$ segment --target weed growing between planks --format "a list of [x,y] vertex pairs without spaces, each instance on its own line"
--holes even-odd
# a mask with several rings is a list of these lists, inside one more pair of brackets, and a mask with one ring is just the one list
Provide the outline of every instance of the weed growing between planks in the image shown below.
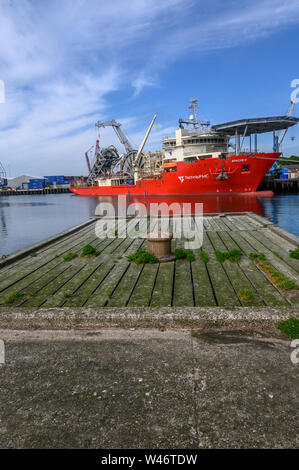
[[290,250],[290,257],[297,259],[299,259],[299,244],[298,247],[294,250]]
[[241,251],[237,249],[233,249],[233,250],[225,252],[222,252],[218,250],[215,250],[215,255],[217,260],[222,263],[223,262],[226,260],[228,260],[232,262],[239,262],[241,258],[242,254],[242,252]]
[[176,249],[174,253],[175,256],[177,260],[181,259],[185,259],[190,262],[194,261],[195,257],[193,252],[191,251],[187,251],[183,249]]
[[83,248],[81,256],[84,257],[97,257],[100,253],[91,245],[87,245]]
[[69,253],[63,257],[63,258],[65,262],[70,261],[76,258],[77,258],[78,255],[75,253],[71,252]]
[[297,284],[291,279],[279,271],[270,264],[266,259],[264,253],[250,253],[249,258],[255,262],[268,276],[273,283],[279,288],[286,290],[296,290],[299,288]]
[[157,257],[153,254],[147,252],[146,250],[142,249],[138,249],[136,252],[128,256],[127,257],[130,262],[133,262],[137,264],[147,264],[145,263],[153,264],[157,262],[159,262],[158,261]]
[[208,263],[209,259],[209,257],[207,253],[203,251],[200,252],[200,256],[201,262],[202,260],[205,264]]
[[248,303],[249,304],[253,301],[254,297],[253,292],[249,289],[243,288],[238,291],[238,296],[240,300],[244,303]]
[[9,304],[10,305],[16,302],[21,299],[25,296],[25,293],[18,292],[13,294],[4,301],[5,304]]

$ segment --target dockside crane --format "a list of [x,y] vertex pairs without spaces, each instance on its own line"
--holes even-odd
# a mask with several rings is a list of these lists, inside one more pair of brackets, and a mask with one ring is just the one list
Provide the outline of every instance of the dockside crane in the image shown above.
[[[282,145],[285,137],[288,130],[288,128],[282,131],[278,144],[278,150],[280,153],[282,149]],[[290,103],[286,116],[288,116],[288,117],[292,115],[293,107],[294,109],[295,101],[293,100],[291,100]]]
[[6,171],[3,165],[0,160],[0,188],[3,188],[7,186],[7,176]]

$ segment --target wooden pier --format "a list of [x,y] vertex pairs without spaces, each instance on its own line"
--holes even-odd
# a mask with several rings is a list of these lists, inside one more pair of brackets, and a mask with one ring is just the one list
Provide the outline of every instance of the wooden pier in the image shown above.
[[272,190],[275,194],[294,193],[299,193],[299,178],[294,178],[282,179],[276,178],[272,175],[266,175],[259,186],[258,190],[261,191],[268,190]]
[[[95,234],[96,219],[87,224],[58,238],[53,237],[49,242],[28,249],[20,254],[3,259],[0,263],[0,306],[5,307],[19,307],[31,309],[61,307],[161,307],[165,306],[184,307],[235,307],[296,306],[299,302],[298,289],[285,290],[278,287],[260,265],[249,258],[251,253],[264,253],[269,265],[299,285],[299,260],[290,257],[289,251],[297,247],[299,238],[286,232],[265,219],[250,213],[242,214],[223,214],[204,216],[203,222],[204,228],[203,247],[193,250],[195,257],[194,261],[178,260],[167,263],[144,264],[140,265],[129,262],[127,256],[141,247],[146,247],[146,240],[138,238],[100,238]],[[239,262],[218,261],[214,251],[225,252],[236,248],[243,253]],[[82,248],[88,244],[93,245],[100,254],[96,257],[85,258],[81,256]],[[176,238],[173,242],[173,250],[183,247],[184,240]],[[65,261],[63,257],[69,253],[78,255],[70,261]],[[251,292],[252,299],[244,298],[243,291]],[[205,252],[209,260],[204,262],[201,252]]]
[[60,188],[56,187],[58,188],[54,188],[32,189],[0,189],[0,197],[3,196],[9,196],[28,195],[33,195],[50,194],[69,193],[71,192],[69,188],[69,187]]

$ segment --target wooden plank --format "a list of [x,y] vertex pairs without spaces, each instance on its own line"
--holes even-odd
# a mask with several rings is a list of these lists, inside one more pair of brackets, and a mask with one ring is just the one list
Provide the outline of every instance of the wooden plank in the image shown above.
[[192,285],[191,269],[190,262],[186,260],[177,260],[175,263],[175,276],[174,283],[173,306],[194,306],[193,292]]
[[84,265],[78,265],[72,264],[67,269],[57,276],[54,280],[50,280],[50,282],[44,286],[38,291],[38,295],[32,297],[22,304],[25,307],[38,307],[46,303],[47,306],[55,306],[60,305],[55,302],[51,303],[48,299],[60,290],[77,274],[84,268]]
[[192,273],[195,304],[197,306],[216,306],[216,300],[214,295],[207,268],[204,262],[200,258],[200,254],[201,250],[194,250],[195,260],[191,264],[191,269]]
[[[74,242],[79,239],[86,235],[91,229],[92,225],[90,225],[70,235],[53,242],[51,244],[36,251],[38,255],[39,261],[41,257],[54,252],[56,254],[57,250],[64,244],[68,242]],[[18,267],[23,268],[28,262],[32,266],[34,259],[30,256],[21,259],[11,264],[0,269],[0,280],[6,272],[5,277],[14,271]]]
[[[79,240],[80,241],[76,240],[75,244],[72,242],[67,241],[61,250],[57,253],[58,257],[52,253],[45,256],[35,258],[31,258],[31,262],[21,266],[16,266],[12,273],[11,272],[9,276],[5,275],[1,277],[0,284],[0,292],[9,287],[15,283],[20,281],[27,277],[28,277],[44,268],[46,266],[53,261],[59,264],[63,256],[70,252],[79,253],[82,248],[88,243],[92,243],[96,240],[93,236],[87,239],[84,237]],[[30,279],[27,280],[30,282]]]
[[112,307],[122,307],[126,306],[130,298],[132,292],[137,282],[139,276],[143,269],[143,265],[137,265],[134,263],[130,263],[128,269],[110,298],[109,297],[107,306]]
[[268,247],[260,242],[255,236],[254,237],[255,233],[249,232],[242,232],[242,236],[246,239],[253,249],[252,251],[262,252],[266,255],[267,259],[273,266],[284,274],[292,279],[296,282],[299,282],[299,277],[297,272],[290,266],[282,260],[276,257]]
[[[19,281],[17,281],[9,287],[4,290],[0,296],[1,301],[5,300],[11,295],[17,292],[22,292],[26,293],[28,291],[29,295],[31,295],[41,288],[41,285],[47,284],[47,276],[51,279],[56,277],[55,274],[55,268],[59,271],[64,271],[67,266],[66,262],[62,261],[62,257],[58,257],[60,258],[55,258],[51,261],[43,265],[34,271],[29,273]],[[73,252],[79,254],[81,253],[83,247],[86,243],[85,238],[83,242],[82,240],[79,245],[76,249],[72,249]],[[93,243],[96,248],[101,247],[105,244],[106,240],[96,240],[97,243]],[[76,257],[76,263],[78,260]]]
[[[290,257],[289,250],[285,249],[285,245],[288,246],[287,242],[282,242],[280,239],[280,243],[273,237],[271,237],[270,232],[266,229],[258,231],[249,233],[256,239],[267,249],[271,246],[271,252],[274,256],[279,257],[273,252],[275,252],[282,258],[284,262],[292,268],[296,272],[294,273],[299,273],[299,261]],[[294,247],[290,248],[293,249]]]
[[[125,259],[120,262],[115,264],[113,268],[109,274],[94,292],[91,297],[87,300],[86,305],[89,306],[100,307],[106,305],[116,289],[122,278],[125,274],[129,267],[130,263]],[[131,243],[128,248],[125,244],[124,247],[127,254],[133,253],[143,244],[144,240],[135,239],[132,244],[132,239],[126,239],[125,242],[127,243]]]
[[[194,306],[193,288],[192,284],[191,267],[191,263],[186,260],[176,260],[175,264],[174,277],[173,302],[173,306]],[[184,240],[181,238],[175,240],[175,249],[184,249]]]
[[249,227],[246,223],[244,224],[237,215],[233,216],[226,216],[226,220],[230,222],[235,228],[235,229],[240,230],[248,230],[249,228]]
[[152,297],[151,305],[152,307],[167,306],[172,306],[172,293],[174,270],[174,262],[170,262],[168,263],[162,263],[160,264],[155,286]]
[[240,304],[239,300],[235,293],[233,288],[223,268],[222,263],[218,262],[216,258],[214,253],[214,249],[208,237],[207,233],[204,233],[203,251],[206,251],[209,257],[209,262],[207,263],[207,267],[209,274],[214,290],[216,296],[217,302],[219,306],[239,306]]
[[[248,307],[248,302],[242,300],[242,297],[239,292],[243,289],[249,290],[253,293],[254,297],[250,304],[254,306],[263,306],[264,302],[256,290],[249,281],[245,275],[239,263],[229,262],[231,261],[227,260],[223,262],[223,267],[227,275],[231,282],[236,294],[238,297],[241,304]],[[223,252],[228,250],[227,246],[223,242],[218,233],[210,233],[209,236],[215,250],[219,250]]]
[[227,216],[221,218],[222,223],[227,227],[227,231],[234,231],[238,230],[236,226],[227,218]]
[[[288,305],[288,303],[284,296],[272,285],[265,274],[259,270],[255,263],[248,259],[244,257],[241,261],[241,265],[246,274],[250,281],[255,287],[260,294],[266,304],[270,306],[281,305]],[[235,232],[228,234],[236,244],[238,248],[242,250],[247,256],[253,251],[249,243],[241,236],[241,232]]]
[[147,306],[151,304],[152,298],[152,294],[159,266],[158,262],[157,264],[146,264],[143,269],[128,304],[130,306]]
[[[6,298],[14,293],[19,292],[27,292],[31,295],[43,285],[47,284],[47,278],[52,279],[55,275],[55,270],[64,270],[67,266],[69,262],[64,262],[62,257],[54,258],[50,263],[46,263],[36,270],[26,276],[19,281],[14,284],[6,289],[0,296],[1,299]],[[93,246],[101,252],[101,250],[103,251],[108,243],[112,243],[107,239],[96,239]],[[73,252],[80,255],[83,247],[84,247],[87,241],[85,238],[79,245],[76,249],[72,249]],[[76,258],[76,263],[79,263],[80,258]],[[71,262],[74,263],[74,260]]]

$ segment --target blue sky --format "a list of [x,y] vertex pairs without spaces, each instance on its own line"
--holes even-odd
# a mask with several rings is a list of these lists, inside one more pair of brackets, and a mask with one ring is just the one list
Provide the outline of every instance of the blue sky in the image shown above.
[[[54,174],[86,174],[84,153],[97,139],[94,121],[116,119],[123,123],[124,129],[133,142],[138,146],[154,113],[158,113],[158,129],[152,130],[147,149],[161,148],[161,137],[173,134],[179,117],[187,117],[189,97],[198,97],[200,118],[216,123],[247,117],[285,114],[289,104],[292,80],[298,78],[299,0],[204,0],[115,0],[111,2],[99,0],[0,0],[0,79],[4,80],[6,89],[6,102],[0,105],[0,158],[12,176],[24,173],[37,175]],[[284,149],[285,154],[299,154],[299,126],[287,134]],[[122,150],[112,129],[101,130],[101,142],[103,146],[114,144]],[[271,135],[261,141],[264,149],[271,150]],[[299,115],[298,103],[293,114]]]

